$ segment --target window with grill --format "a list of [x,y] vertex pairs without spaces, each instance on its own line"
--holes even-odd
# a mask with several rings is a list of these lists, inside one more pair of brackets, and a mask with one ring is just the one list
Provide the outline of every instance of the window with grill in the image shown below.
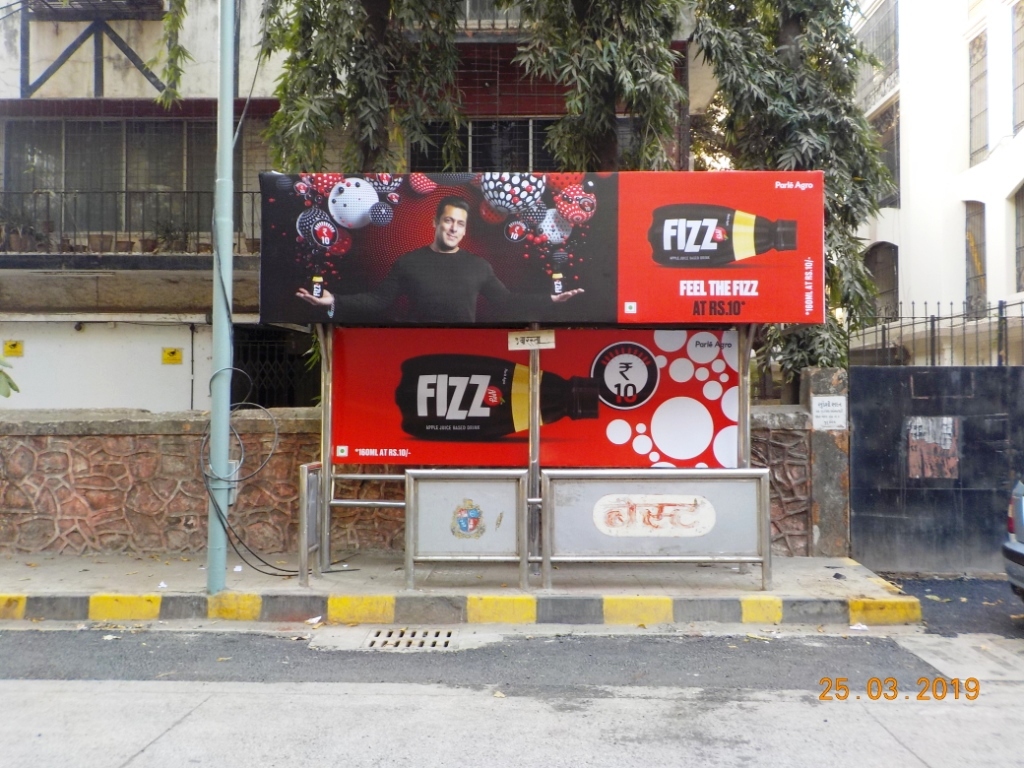
[[865,51],[877,60],[878,66],[863,65],[859,74],[857,92],[857,100],[863,109],[872,109],[899,85],[898,54],[898,0],[887,0],[878,6],[858,32],[857,37]]
[[966,308],[968,316],[983,317],[987,310],[986,259],[985,230],[985,205],[979,202],[969,201],[966,205]]
[[875,299],[876,312],[875,317],[876,322],[884,322],[895,319],[899,316],[898,295],[898,247],[892,243],[882,242],[874,245],[865,254],[864,263],[874,282],[877,293]]
[[[462,139],[468,158],[462,158],[454,170],[477,172],[508,170],[540,172],[554,171],[558,169],[555,159],[546,147],[547,131],[557,121],[551,118],[471,120],[463,129]],[[435,144],[424,152],[414,149],[410,154],[410,171],[439,172],[444,170],[441,148],[445,134],[445,126],[432,123],[427,130]],[[620,157],[630,149],[634,141],[630,118],[619,117],[617,127]]]
[[890,172],[894,186],[891,192],[878,201],[879,207],[889,207],[898,208],[900,204],[899,190],[900,178],[900,136],[899,131],[900,113],[898,101],[873,118],[872,124],[879,137],[882,150],[882,158],[885,165]]
[[1015,135],[1024,125],[1024,2],[1018,2],[1013,8],[1013,48],[1014,52],[1013,73],[1014,100],[1013,104],[1014,110],[1014,131]]
[[[3,184],[7,205],[23,205],[36,209],[47,203],[53,207],[46,217],[63,230],[98,231],[141,231],[158,229],[166,225],[202,232],[211,230],[216,169],[216,126],[212,121],[78,120],[10,120],[4,126],[5,159]],[[234,163],[236,192],[241,178],[241,146],[236,149]],[[240,202],[236,194],[236,222],[240,211]]]
[[988,155],[987,130],[987,34],[983,33],[973,39],[970,44],[970,164],[974,165],[984,160]]
[[1016,280],[1015,289],[1018,293],[1024,291],[1024,187],[1020,187],[1014,197],[1015,213],[1015,250]]

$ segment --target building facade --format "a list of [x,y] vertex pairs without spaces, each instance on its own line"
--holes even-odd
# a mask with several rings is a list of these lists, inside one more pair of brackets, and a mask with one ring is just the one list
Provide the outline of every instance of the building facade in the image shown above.
[[[928,318],[938,328],[951,326],[997,344],[993,359],[1021,364],[1020,307],[1024,299],[1024,122],[1024,3],[1017,0],[875,0],[863,3],[854,29],[878,66],[863,73],[858,100],[879,133],[897,188],[882,204],[882,212],[860,233],[869,247],[866,261],[877,282],[879,326],[899,318]],[[925,341],[926,323],[909,332],[905,361],[972,364],[972,353],[956,340],[956,331]]]
[[[164,0],[20,0],[0,12],[0,185],[4,234],[0,259],[0,336],[22,392],[0,402],[0,408],[136,407],[159,411],[208,408],[211,359],[212,237],[219,44],[217,1],[191,0],[179,42],[194,55],[184,71],[181,103],[168,112],[154,102],[163,86],[155,60],[163,45]],[[264,406],[303,406],[315,402],[317,380],[303,374],[309,335],[293,329],[257,328],[260,221],[259,172],[272,168],[271,154],[263,134],[277,106],[273,91],[281,62],[259,57],[261,3],[242,0],[238,6],[234,69],[235,115],[241,122],[235,153],[234,311],[236,365],[254,381],[249,397]],[[555,166],[544,148],[545,129],[564,111],[559,89],[527,80],[512,62],[519,21],[494,10],[493,3],[465,1],[459,82],[468,120],[463,170],[550,170]],[[440,158],[428,152],[409,157],[409,170],[441,170]],[[708,77],[693,83],[698,105],[711,97]],[[679,144],[680,165],[686,165],[685,121]],[[237,398],[245,397],[248,382],[239,382]]]

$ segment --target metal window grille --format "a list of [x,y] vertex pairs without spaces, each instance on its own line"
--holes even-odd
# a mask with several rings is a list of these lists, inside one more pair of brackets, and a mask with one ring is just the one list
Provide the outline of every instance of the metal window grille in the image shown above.
[[[548,130],[555,122],[554,118],[500,119],[468,121],[460,131],[465,152],[453,171],[483,172],[505,170],[540,172],[556,171],[558,167],[553,155],[548,150],[546,144]],[[441,123],[430,123],[427,132],[434,144],[423,150],[414,147],[410,153],[410,171],[439,172],[445,170],[441,149],[447,128]],[[633,142],[632,124],[629,118],[619,118],[617,126],[620,156],[631,149]]]
[[898,317],[898,246],[885,242],[872,246],[865,255],[864,262],[874,281],[877,292],[875,299],[876,312],[871,324],[890,321]]
[[1015,289],[1019,292],[1024,291],[1024,187],[1021,187],[1014,196],[1015,212],[1015,244],[1016,282]]
[[987,303],[985,225],[985,207],[983,203],[968,201],[966,205],[966,310],[968,314],[981,315],[986,311]]
[[891,105],[873,119],[872,124],[879,136],[883,155],[883,162],[891,174],[894,186],[891,192],[878,201],[879,207],[891,207],[898,208],[900,204],[900,135],[899,130],[900,116],[899,101]]
[[970,162],[972,166],[984,160],[988,155],[987,118],[987,34],[982,33],[970,41]]
[[864,50],[878,60],[878,66],[874,67],[866,65],[861,68],[857,91],[857,100],[863,109],[871,109],[899,86],[898,53],[898,7],[897,0],[887,0],[878,6],[858,32],[857,36]]
[[279,328],[234,326],[234,366],[245,373],[233,376],[233,402],[243,401],[266,407],[304,407],[314,405],[319,394],[320,383],[319,370],[309,368],[307,364],[311,338],[309,334]]
[[1018,2],[1014,7],[1013,49],[1014,53],[1013,76],[1014,100],[1014,131],[1015,135],[1024,125],[1024,2]]

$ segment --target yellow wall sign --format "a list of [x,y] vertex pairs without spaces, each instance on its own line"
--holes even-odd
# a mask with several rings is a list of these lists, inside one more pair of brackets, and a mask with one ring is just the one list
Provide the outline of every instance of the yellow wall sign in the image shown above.
[[20,340],[3,340],[3,355],[6,357],[22,357],[24,352],[24,343]]
[[163,348],[162,353],[162,364],[169,365],[182,364],[183,360],[183,348]]

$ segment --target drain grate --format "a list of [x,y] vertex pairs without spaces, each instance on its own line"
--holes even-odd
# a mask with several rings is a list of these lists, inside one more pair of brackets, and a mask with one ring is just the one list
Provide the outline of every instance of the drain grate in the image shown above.
[[368,637],[363,647],[371,649],[382,650],[417,651],[450,650],[456,648],[456,630],[424,629],[403,629],[386,629],[373,631]]

